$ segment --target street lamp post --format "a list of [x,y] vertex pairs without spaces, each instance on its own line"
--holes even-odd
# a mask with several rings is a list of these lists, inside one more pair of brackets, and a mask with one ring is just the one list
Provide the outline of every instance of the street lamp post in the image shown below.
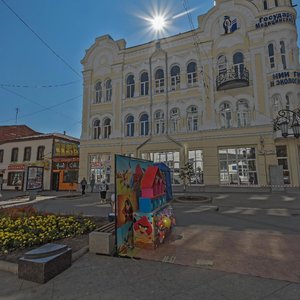
[[[278,130],[278,128],[281,132],[281,135],[285,138],[291,135],[292,135],[296,138],[300,138],[300,108],[296,111],[292,111],[287,109],[283,109],[278,112],[278,116],[277,117],[274,121],[274,130]],[[291,128],[293,132],[292,134],[288,133],[290,127]]]

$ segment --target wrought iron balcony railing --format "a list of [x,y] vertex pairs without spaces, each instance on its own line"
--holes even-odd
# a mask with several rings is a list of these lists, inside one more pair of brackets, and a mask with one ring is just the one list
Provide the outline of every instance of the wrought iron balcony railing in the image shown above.
[[218,75],[216,78],[216,84],[217,90],[223,90],[241,87],[248,86],[249,86],[249,72],[245,67],[241,68],[233,67],[229,69],[228,69],[223,73]]

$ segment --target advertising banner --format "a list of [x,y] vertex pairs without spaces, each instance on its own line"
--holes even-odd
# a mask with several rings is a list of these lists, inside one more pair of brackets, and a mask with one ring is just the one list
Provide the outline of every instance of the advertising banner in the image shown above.
[[119,255],[127,255],[127,252],[133,248],[133,215],[138,209],[138,200],[141,195],[141,181],[148,166],[152,166],[153,162],[119,155],[115,155],[115,181],[116,185],[115,189],[116,197],[115,206],[116,216],[116,237],[117,251]]
[[27,172],[27,180],[26,189],[29,190],[42,190],[43,188],[43,179],[44,169],[43,167],[29,166]]

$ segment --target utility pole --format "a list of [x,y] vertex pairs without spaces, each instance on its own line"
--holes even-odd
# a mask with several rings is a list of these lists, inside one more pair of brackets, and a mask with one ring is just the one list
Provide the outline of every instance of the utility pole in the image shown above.
[[20,110],[19,108],[16,108],[16,119],[15,124],[17,125],[18,118],[18,114]]

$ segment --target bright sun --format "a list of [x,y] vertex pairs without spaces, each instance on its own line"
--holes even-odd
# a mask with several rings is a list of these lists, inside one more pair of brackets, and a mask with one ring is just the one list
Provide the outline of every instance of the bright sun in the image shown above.
[[162,16],[157,16],[155,17],[151,20],[152,26],[154,30],[159,31],[163,30],[166,25],[166,21],[164,17]]

